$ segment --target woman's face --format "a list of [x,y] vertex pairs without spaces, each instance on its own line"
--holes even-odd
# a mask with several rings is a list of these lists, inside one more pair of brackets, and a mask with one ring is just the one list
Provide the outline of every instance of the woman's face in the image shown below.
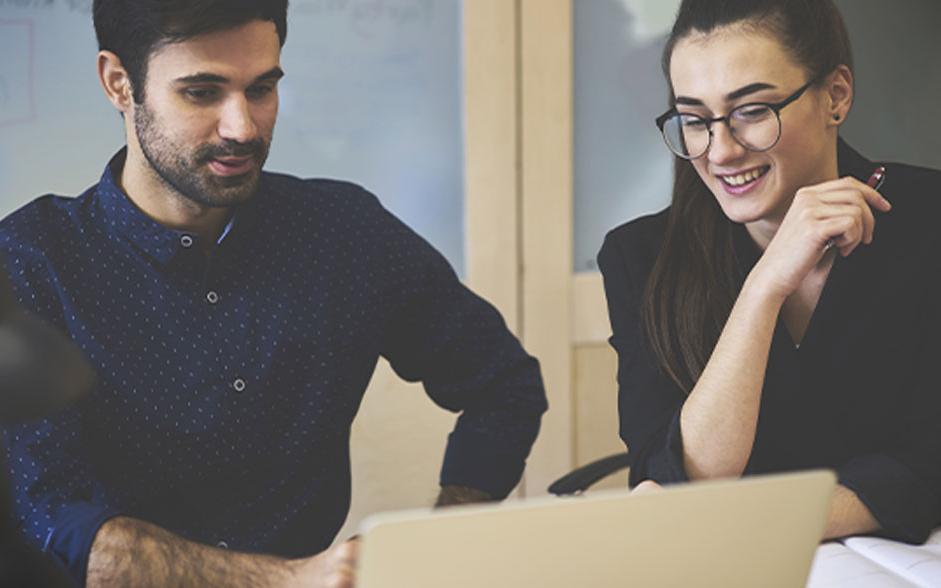
[[[768,151],[758,152],[747,150],[731,136],[727,125],[721,122],[712,124],[712,142],[707,153],[692,162],[699,175],[715,196],[727,217],[738,223],[780,223],[798,188],[837,178],[836,159],[836,125],[830,109],[830,99],[825,91],[811,87],[797,100],[780,111],[781,135],[776,145]],[[734,25],[705,34],[695,32],[678,41],[672,54],[670,72],[677,110],[709,118],[725,116],[736,106],[752,102],[776,103],[785,99],[809,81],[807,73],[773,36]]]

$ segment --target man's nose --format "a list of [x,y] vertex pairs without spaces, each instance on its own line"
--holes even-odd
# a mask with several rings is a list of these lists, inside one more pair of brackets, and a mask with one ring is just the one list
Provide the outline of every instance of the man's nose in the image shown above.
[[228,101],[225,105],[220,118],[218,131],[221,139],[241,143],[246,143],[256,138],[258,130],[246,99],[239,97],[235,97]]

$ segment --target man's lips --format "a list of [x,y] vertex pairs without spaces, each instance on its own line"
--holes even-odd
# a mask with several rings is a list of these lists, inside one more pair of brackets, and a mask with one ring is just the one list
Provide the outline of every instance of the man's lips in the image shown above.
[[209,161],[209,167],[218,175],[227,176],[240,175],[250,172],[254,166],[255,157],[249,156],[237,157],[227,156],[214,158]]

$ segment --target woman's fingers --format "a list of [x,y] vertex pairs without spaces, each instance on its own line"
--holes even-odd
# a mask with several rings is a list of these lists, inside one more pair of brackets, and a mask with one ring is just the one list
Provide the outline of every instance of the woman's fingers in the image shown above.
[[631,494],[643,494],[660,491],[663,488],[656,482],[648,479],[641,482],[631,491]]
[[[858,236],[858,241],[867,244],[872,243],[875,225],[875,218],[868,206],[862,207],[851,204],[831,204],[818,207],[813,211],[819,221],[823,221],[841,218],[847,218],[853,221],[848,230],[853,233],[849,236],[851,241]],[[830,234],[825,230],[821,230],[825,240],[833,240],[838,244],[845,244],[849,241],[839,241],[838,238],[846,236],[839,234]]]
[[892,207],[891,203],[874,188],[852,177],[846,177],[840,179],[822,183],[808,188],[807,189],[819,195],[822,200],[833,202],[837,201],[852,202],[863,202],[868,206],[883,212],[888,212]]
[[858,220],[850,216],[840,216],[827,219],[821,221],[821,230],[825,233],[833,235],[830,237],[838,249],[841,255],[845,257],[852,253],[862,240],[862,228]]
[[[802,189],[798,194],[801,198],[795,199],[795,204],[803,208],[805,217],[816,220],[827,219],[843,215],[849,215],[859,219],[862,225],[862,242],[867,244],[872,243],[876,221],[873,209],[888,213],[892,205],[872,187],[851,177],[847,177]],[[826,240],[831,240],[847,249],[848,239],[837,240],[838,235],[829,235]],[[849,250],[854,249],[857,244],[853,243]]]

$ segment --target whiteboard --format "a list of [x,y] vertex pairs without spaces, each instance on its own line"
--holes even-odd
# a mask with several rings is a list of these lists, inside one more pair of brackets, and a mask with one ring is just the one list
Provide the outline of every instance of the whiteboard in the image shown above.
[[[281,109],[267,169],[307,177],[332,177],[358,182],[378,195],[383,203],[444,253],[460,274],[464,274],[461,0],[291,0],[289,11],[287,40],[281,63],[287,74],[281,84]],[[124,144],[122,122],[99,88],[95,67],[97,47],[91,17],[91,0],[0,0],[0,217],[42,194],[77,195],[96,182],[109,158]]]

